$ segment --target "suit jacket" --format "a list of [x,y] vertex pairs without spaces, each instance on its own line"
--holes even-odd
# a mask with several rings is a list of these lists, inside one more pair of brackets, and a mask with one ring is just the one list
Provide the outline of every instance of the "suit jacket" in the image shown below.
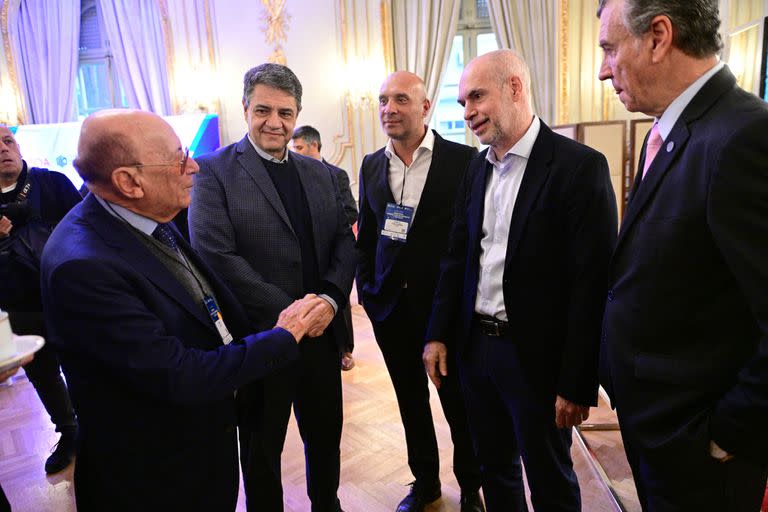
[[[30,168],[23,161],[23,170],[19,178],[20,183],[16,190],[20,192],[28,179],[30,186],[26,201],[28,217],[24,219],[11,218],[14,225],[9,238],[0,240],[0,281],[4,284],[0,288],[0,308],[12,312],[42,312],[40,293],[39,258],[43,247],[46,241],[45,237],[70,209],[80,202],[81,197],[70,180],[62,173],[42,168]],[[28,260],[26,265],[16,258],[3,253],[7,250],[12,251],[10,243],[21,243],[32,246],[33,251],[24,251]],[[13,242],[14,236],[21,236],[24,241]],[[43,326],[37,326],[36,330],[40,332]]]
[[214,290],[226,324],[237,341],[225,347],[202,304],[196,303],[183,287],[124,223],[110,215],[91,194],[65,217],[53,233],[43,253],[41,274],[43,299],[51,342],[60,356],[80,426],[80,443],[75,480],[79,510],[93,510],[103,506],[116,510],[234,510],[238,489],[236,446],[233,432],[237,421],[234,394],[236,389],[288,364],[298,357],[298,346],[290,334],[280,328],[253,336],[248,320],[234,296],[180,236],[178,243],[190,260],[205,273]]
[[357,204],[351,191],[349,177],[346,171],[329,163],[323,159],[322,162],[332,171],[337,182],[344,209],[348,224],[351,226],[357,222],[358,213]]
[[[282,310],[304,294],[300,245],[279,195],[258,154],[246,136],[236,143],[204,156],[198,160],[200,171],[196,176],[192,201],[189,211],[191,243],[231,287],[252,320],[261,328],[271,328]],[[292,152],[288,155],[295,163],[311,215],[316,257],[321,280],[336,288],[347,301],[350,294],[356,260],[353,234],[347,222],[336,182],[329,169],[319,161]],[[348,335],[342,316],[336,315],[329,328],[336,342],[342,348]]]
[[[583,406],[596,403],[599,337],[607,275],[607,264],[617,232],[617,209],[607,163],[602,154],[554,133],[543,122],[525,170],[512,215],[503,277],[504,302],[517,352],[527,371],[533,392],[554,400],[556,394]],[[485,160],[487,150],[474,158],[468,170],[458,199],[448,253],[443,262],[427,339],[450,341],[453,329],[459,334],[454,350],[462,357],[467,349],[477,293],[486,184],[493,167]]]
[[712,77],[686,107],[653,162],[644,181],[635,183],[610,266],[610,284],[604,317],[602,381],[628,430],[635,433],[639,448],[668,445],[678,439],[692,439],[706,451],[711,438],[728,452],[768,463],[768,437],[764,428],[768,408],[768,190],[768,109],[766,103],[738,88],[727,67]]
[[360,209],[357,246],[360,252],[356,283],[359,297],[371,319],[383,322],[395,307],[406,283],[416,318],[422,318],[426,326],[439,273],[439,262],[447,247],[448,235],[453,215],[452,203],[470,160],[478,153],[474,148],[445,140],[436,133],[432,157],[427,178],[406,243],[379,236],[384,225],[387,203],[395,203],[388,179],[389,160],[383,148],[364,157],[360,172]]

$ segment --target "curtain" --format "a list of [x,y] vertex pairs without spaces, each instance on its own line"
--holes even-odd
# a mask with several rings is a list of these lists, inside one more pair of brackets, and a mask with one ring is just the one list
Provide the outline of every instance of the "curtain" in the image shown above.
[[544,122],[551,124],[555,121],[556,87],[556,0],[488,0],[490,19],[501,48],[512,48],[526,60],[531,70],[532,92],[534,110]]
[[168,115],[172,113],[168,81],[166,46],[163,31],[161,17],[156,0],[134,0],[127,2],[120,0],[100,0],[105,27],[119,77],[129,105],[134,108],[154,112],[160,115]]
[[[453,38],[457,30],[461,0],[435,0],[428,2],[408,0],[392,0],[392,13],[394,64],[395,70],[406,70],[417,74],[424,80],[428,99],[436,101],[442,79],[450,54]],[[426,122],[428,123],[432,113],[431,109]]]
[[24,119],[26,123],[56,123],[76,120],[75,83],[77,73],[80,21],[80,0],[61,2],[57,0],[13,0],[9,5],[9,35],[16,68],[19,91],[23,97]]

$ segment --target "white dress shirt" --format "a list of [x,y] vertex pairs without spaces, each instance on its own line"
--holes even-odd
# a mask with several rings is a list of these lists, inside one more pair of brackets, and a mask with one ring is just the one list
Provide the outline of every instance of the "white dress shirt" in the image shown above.
[[480,272],[475,307],[476,313],[495,317],[506,322],[508,318],[504,302],[503,279],[510,225],[516,200],[532,149],[540,130],[540,119],[534,115],[532,123],[521,139],[499,161],[490,147],[485,158],[494,166],[486,187],[484,205],[483,236],[481,240],[481,251],[479,263]]
[[385,155],[389,159],[388,178],[389,185],[396,203],[401,205],[410,207],[414,209],[414,218],[425,185],[432,158],[435,136],[431,129],[427,128],[426,133],[419,146],[414,152],[413,160],[410,166],[406,166],[394,151],[392,140],[389,140],[385,149]]
[[658,123],[659,133],[663,141],[666,141],[675,124],[684,110],[690,102],[710,78],[724,67],[725,63],[721,61],[716,64],[707,72],[694,82],[667,107],[661,117],[657,119]]

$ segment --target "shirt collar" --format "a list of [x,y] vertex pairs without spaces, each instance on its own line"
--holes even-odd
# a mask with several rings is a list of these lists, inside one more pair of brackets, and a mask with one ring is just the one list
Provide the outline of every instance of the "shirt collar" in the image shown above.
[[491,148],[487,151],[486,160],[495,166],[501,165],[501,163],[509,160],[510,155],[516,155],[528,159],[532,151],[535,142],[539,134],[541,123],[538,117],[534,115],[533,120],[527,131],[507,152],[503,157],[501,162],[497,160],[495,153]]
[[131,211],[121,206],[108,201],[95,194],[93,195],[96,199],[106,210],[112,216],[125,222],[146,235],[151,236],[158,224],[157,222],[153,220]]
[[659,133],[663,141],[666,140],[683,111],[691,101],[711,77],[721,70],[725,66],[724,62],[720,61],[695,81],[667,107],[661,117],[657,119],[659,127]]
[[[434,146],[435,136],[433,131],[426,126],[426,132],[420,144],[414,152],[414,161],[422,153],[426,151],[432,152]],[[385,148],[385,154],[391,161],[392,155],[396,156],[393,145],[392,139],[389,139]]]
[[256,145],[251,138],[249,133],[247,136],[249,141],[260,157],[268,161],[276,163],[285,163],[288,159],[289,151],[284,147],[284,155],[282,159],[277,159],[272,155],[264,151]]

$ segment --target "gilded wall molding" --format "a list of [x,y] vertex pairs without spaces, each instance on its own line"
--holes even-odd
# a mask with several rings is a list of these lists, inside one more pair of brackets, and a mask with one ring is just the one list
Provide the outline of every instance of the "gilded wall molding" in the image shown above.
[[560,90],[558,114],[558,124],[567,124],[569,119],[569,78],[568,55],[569,46],[568,45],[568,18],[569,0],[560,0],[559,25],[560,49]]
[[268,45],[274,45],[272,53],[267,57],[268,62],[286,65],[287,60],[283,51],[282,43],[287,42],[287,37],[288,23],[290,19],[290,15],[286,12],[285,7],[287,0],[260,0],[265,10],[262,19],[266,22],[265,31],[265,39]]

